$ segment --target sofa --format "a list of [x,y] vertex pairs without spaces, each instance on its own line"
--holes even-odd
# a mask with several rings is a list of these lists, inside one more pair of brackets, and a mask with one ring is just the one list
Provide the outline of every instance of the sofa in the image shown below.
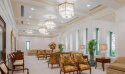
[[115,61],[108,66],[107,70],[107,74],[125,74],[125,57],[118,57]]

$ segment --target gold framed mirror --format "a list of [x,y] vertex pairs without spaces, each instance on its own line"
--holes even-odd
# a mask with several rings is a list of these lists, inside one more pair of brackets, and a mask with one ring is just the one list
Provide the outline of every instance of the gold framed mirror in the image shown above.
[[0,15],[0,60],[1,60],[5,61],[6,59],[6,24],[2,17]]

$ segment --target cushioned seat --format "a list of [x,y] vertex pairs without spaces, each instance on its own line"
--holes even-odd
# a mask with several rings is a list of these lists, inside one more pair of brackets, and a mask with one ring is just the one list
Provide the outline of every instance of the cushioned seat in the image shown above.
[[90,69],[90,66],[85,64],[79,64],[79,69],[82,70],[86,70]]
[[22,65],[23,64],[23,60],[15,60],[14,65]]
[[64,70],[67,72],[75,71],[78,70],[77,67],[73,66],[68,65],[70,66],[64,66]]
[[114,63],[110,64],[109,68],[116,69],[116,70],[125,71],[125,64],[117,63]]
[[[27,74],[29,74],[29,69],[28,68],[18,69],[12,69],[8,68],[6,64],[4,63],[6,62],[1,62],[0,65],[0,74],[13,74],[14,71],[19,71],[24,70],[22,71],[27,70]],[[11,70],[12,72],[13,73],[10,72]],[[25,72],[25,74],[26,74],[26,73]]]

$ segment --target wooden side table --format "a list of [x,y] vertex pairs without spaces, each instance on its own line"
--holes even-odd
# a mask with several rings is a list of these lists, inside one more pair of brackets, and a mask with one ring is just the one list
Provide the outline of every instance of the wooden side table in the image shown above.
[[96,58],[96,63],[95,70],[97,66],[97,62],[102,63],[102,66],[104,72],[105,64],[106,63],[110,63],[111,61],[111,59],[109,58]]

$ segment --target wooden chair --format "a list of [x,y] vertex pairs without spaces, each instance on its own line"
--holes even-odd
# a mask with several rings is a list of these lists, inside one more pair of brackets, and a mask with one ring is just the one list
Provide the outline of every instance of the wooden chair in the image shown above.
[[37,57],[39,61],[40,58],[44,58],[42,59],[46,58],[45,50],[37,50]]
[[79,70],[79,74],[81,74],[82,71],[86,70],[90,70],[90,74],[91,74],[91,67],[88,62],[88,59],[86,57],[85,59],[82,53],[72,53],[72,58],[73,56],[74,60],[77,64],[78,70]]
[[46,54],[46,60],[49,56],[50,58],[50,56],[52,52],[52,50],[45,50]]
[[[22,66],[24,70],[24,57],[22,54],[22,58],[20,54],[19,55],[17,54],[15,55],[14,53],[10,53],[12,54],[8,54],[10,55],[10,59],[12,64],[13,69],[15,69],[15,67],[20,66]],[[19,58],[19,56],[20,56],[20,57]]]
[[74,74],[75,71],[77,71],[77,74],[78,74],[78,70],[77,65],[73,60],[73,58],[69,55],[71,54],[60,54],[60,73],[61,74],[61,72],[64,72],[64,74],[67,73],[71,74],[70,73],[70,72],[74,72],[72,73]]
[[55,64],[59,65],[60,60],[59,62],[60,58],[60,52],[55,52],[57,53],[52,53],[50,56],[49,60],[48,61],[48,68],[50,63],[51,64],[51,68],[53,68],[54,63]]
[[0,62],[0,68],[1,74],[9,74],[9,71],[12,71],[12,74],[13,74],[14,70],[15,71],[27,70],[27,74],[29,74],[29,69],[28,68],[20,69],[15,70],[17,69],[12,69],[8,68],[6,64],[4,63],[6,62],[2,62],[1,64]]

